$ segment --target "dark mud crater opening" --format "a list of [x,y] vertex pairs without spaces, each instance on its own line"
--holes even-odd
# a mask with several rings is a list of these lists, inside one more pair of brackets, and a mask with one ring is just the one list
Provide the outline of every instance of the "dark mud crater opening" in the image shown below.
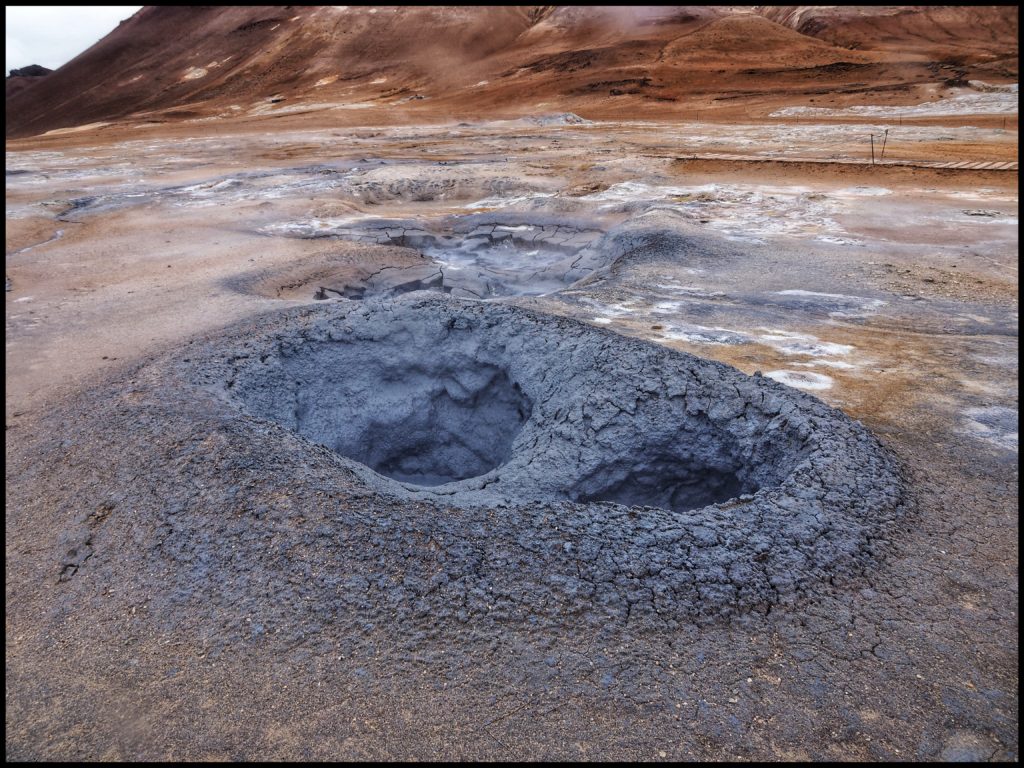
[[675,453],[654,451],[651,456],[640,456],[626,466],[603,467],[601,477],[589,483],[581,483],[575,490],[573,499],[584,502],[610,501],[630,506],[651,506],[676,511],[684,511],[731,499],[745,493],[750,494],[758,489],[752,485],[743,483],[741,469],[722,465],[721,459],[711,460],[698,452],[680,451]]
[[475,365],[463,356],[445,354],[443,350],[423,348],[418,356],[398,355],[373,343],[324,346],[291,367],[295,397],[294,428],[301,434],[388,477],[411,484],[433,486],[483,475],[504,463],[510,454],[512,442],[529,416],[532,404],[501,367],[486,363]]

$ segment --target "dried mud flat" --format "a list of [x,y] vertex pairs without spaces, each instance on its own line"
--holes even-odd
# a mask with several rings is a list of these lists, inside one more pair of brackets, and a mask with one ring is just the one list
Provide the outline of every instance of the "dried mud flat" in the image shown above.
[[[777,162],[781,156],[829,160],[866,125],[586,123],[555,119],[531,123],[196,133],[189,141],[148,128],[10,142],[7,157],[7,757],[14,759],[1017,759],[1017,189],[1013,172]],[[918,124],[893,133],[898,158],[927,161],[1015,159],[1016,131]],[[700,161],[702,152],[739,153],[759,162]]]

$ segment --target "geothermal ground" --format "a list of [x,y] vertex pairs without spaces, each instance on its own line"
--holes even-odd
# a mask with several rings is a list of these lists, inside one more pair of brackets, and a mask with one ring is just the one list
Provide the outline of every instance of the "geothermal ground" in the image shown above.
[[[523,759],[1014,760],[1017,755],[1017,127],[996,117],[910,115],[897,126],[874,115],[798,113],[727,123],[582,121],[573,116],[366,128],[291,122],[88,128],[7,142],[7,756],[32,759]],[[868,136],[888,130],[884,161],[870,165]]]

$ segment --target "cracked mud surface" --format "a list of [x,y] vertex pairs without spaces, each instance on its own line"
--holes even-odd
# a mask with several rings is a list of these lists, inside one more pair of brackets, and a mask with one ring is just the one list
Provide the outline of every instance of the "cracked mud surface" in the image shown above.
[[[770,176],[676,159],[691,145],[729,152],[823,154],[860,125],[612,125],[427,127],[206,136],[187,141],[121,136],[46,138],[7,147],[7,753],[9,758],[234,759],[439,758],[1009,760],[1017,758],[1017,180],[997,173],[904,174],[794,167]],[[584,486],[601,452],[576,456],[574,397],[555,418],[572,459],[554,468],[579,499],[515,496],[483,483],[512,467],[555,392],[535,388],[541,369],[578,392],[652,390],[633,407],[659,425],[692,425],[666,394],[677,351],[700,356],[692,364],[815,415],[819,448],[839,440],[865,471],[844,487],[841,462],[798,487],[828,489],[799,500],[784,487],[815,454],[769,440],[751,487],[676,504],[657,484],[672,437],[644,455],[613,405],[593,397],[594,414],[635,461],[604,488]],[[460,427],[467,451],[409,463],[434,423],[409,408],[400,441],[354,458],[392,473],[389,479],[356,465],[332,419],[367,415],[368,409],[296,412],[258,394],[275,376],[318,403],[335,382],[320,372],[325,355],[372,372],[414,362],[426,372],[417,393],[456,420],[483,408],[488,433]],[[478,226],[572,226],[586,234],[550,263],[588,255],[588,270],[524,291],[530,270],[516,268],[484,302],[449,296],[431,274]],[[979,159],[1005,158],[1013,132],[931,125],[896,134],[898,151],[945,161],[948,146],[972,146]],[[480,345],[469,349],[421,321],[403,335],[401,312],[469,322]],[[375,230],[375,222],[415,223],[435,240],[410,243]],[[518,242],[462,250],[469,259],[526,256]],[[716,440],[705,455],[751,459],[754,442],[738,439],[740,454]],[[337,339],[377,334],[381,343],[340,353]],[[605,374],[585,364],[597,346],[618,357]],[[876,483],[903,494],[897,521],[894,498],[867,504]],[[749,513],[775,493],[776,508],[755,527]],[[381,387],[375,395],[398,403],[409,390]],[[656,510],[587,500],[654,501]],[[475,380],[458,359],[485,359]],[[455,382],[442,393],[432,382],[439,373]]]

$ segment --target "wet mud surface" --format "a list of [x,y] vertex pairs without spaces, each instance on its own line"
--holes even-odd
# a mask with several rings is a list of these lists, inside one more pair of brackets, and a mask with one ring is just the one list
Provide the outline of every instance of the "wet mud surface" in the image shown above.
[[[478,125],[197,137],[194,141],[127,138],[116,144],[64,138],[7,149],[7,751],[9,758],[146,759],[1017,759],[1017,198],[1015,178],[977,171],[913,179],[794,168],[774,178],[681,161],[680,127],[630,125]],[[768,124],[687,131],[689,145],[763,156],[822,154],[858,127]],[[945,135],[1007,155],[1005,130],[910,127],[894,146],[908,155],[940,159]]]

